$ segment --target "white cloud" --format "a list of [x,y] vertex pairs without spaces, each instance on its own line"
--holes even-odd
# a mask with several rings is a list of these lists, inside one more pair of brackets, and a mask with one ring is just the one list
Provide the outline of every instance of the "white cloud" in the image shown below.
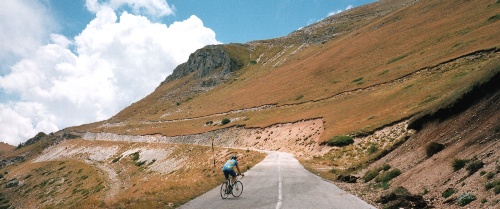
[[92,12],[96,13],[103,9],[103,7],[109,7],[116,10],[124,6],[128,6],[132,9],[132,13],[155,17],[160,17],[170,15],[174,13],[174,9],[168,5],[167,1],[163,0],[139,0],[141,1],[133,0],[111,0],[104,2],[100,2],[97,0],[86,0],[86,7]]
[[[13,94],[19,95],[21,102],[12,101],[7,104],[0,104],[0,140],[16,145],[32,137],[40,131],[52,132],[60,128],[92,122],[109,118],[120,110],[150,93],[168,76],[177,65],[186,61],[190,53],[208,44],[218,44],[213,31],[203,26],[203,22],[194,15],[181,22],[176,22],[169,26],[152,22],[143,16],[123,12],[119,18],[111,7],[100,5],[95,17],[73,41],[60,34],[50,34],[51,43],[39,47],[29,56],[19,61],[10,69],[10,73],[0,77],[0,90]],[[91,7],[92,2],[87,0],[87,7]],[[73,47],[73,52],[68,48]]]
[[38,103],[30,103],[20,102],[13,104],[0,104],[0,141],[8,143],[12,145],[17,145],[21,142],[18,138],[22,138],[27,139],[32,137],[40,131],[48,133],[59,130],[54,124],[55,117],[46,111],[43,105]]
[[331,16],[342,12],[353,8],[353,7],[352,5],[348,5],[344,10],[338,10],[330,12],[327,16]]
[[56,25],[51,18],[44,6],[35,0],[16,0],[14,1],[2,1],[0,8],[0,75],[8,73],[8,67],[16,62],[12,60],[19,59],[28,56],[39,46],[41,46],[50,33],[50,31],[56,28]]

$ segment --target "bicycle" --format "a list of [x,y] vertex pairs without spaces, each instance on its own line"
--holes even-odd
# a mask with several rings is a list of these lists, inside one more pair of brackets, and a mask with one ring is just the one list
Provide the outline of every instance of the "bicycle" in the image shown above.
[[242,182],[237,179],[239,175],[242,179],[244,175],[238,174],[237,177],[233,183],[232,188],[230,185],[229,187],[231,177],[227,178],[226,181],[227,182],[222,183],[220,192],[222,199],[226,199],[231,193],[234,197],[238,197],[242,194],[243,190],[243,186]]

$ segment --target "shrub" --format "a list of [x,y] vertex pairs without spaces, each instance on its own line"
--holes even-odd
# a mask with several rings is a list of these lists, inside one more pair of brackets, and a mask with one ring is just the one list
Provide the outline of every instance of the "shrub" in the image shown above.
[[369,171],[365,173],[365,174],[362,178],[365,182],[369,182],[370,181],[376,177],[378,176],[379,172],[375,170],[369,170]]
[[389,171],[384,173],[383,174],[376,177],[375,180],[377,182],[388,182],[393,179],[400,175],[401,173],[402,172],[398,169],[393,169]]
[[156,159],[153,159],[152,161],[148,163],[148,166],[151,165],[156,162]]
[[361,77],[359,78],[358,78],[352,81],[353,82],[359,82],[363,80],[365,78]]
[[354,141],[352,137],[350,136],[334,136],[334,137],[328,140],[327,143],[330,146],[336,146],[341,147],[349,145],[354,143]]
[[470,193],[464,193],[460,195],[457,199],[457,204],[461,206],[464,206],[475,200],[476,200],[476,196]]
[[295,100],[299,100],[303,98],[304,96],[305,95],[300,95],[296,97]]
[[500,186],[500,180],[495,180],[495,181],[488,183],[485,185],[486,190],[488,190],[497,186]]
[[401,186],[399,186],[393,190],[393,194],[394,193],[397,195],[403,195],[408,196],[412,194],[405,188]]
[[0,173],[0,178],[1,180],[4,176],[4,175]]
[[475,161],[470,162],[466,169],[469,173],[469,175],[471,175],[475,173],[480,169],[484,167],[484,163],[483,162],[478,160],[473,160]]
[[381,168],[380,170],[387,171],[392,167],[388,164],[384,164]]
[[5,188],[9,188],[16,187],[20,184],[19,183],[17,179],[14,179],[10,180],[10,181],[6,183]]
[[486,171],[481,171],[480,174],[480,176],[482,176],[486,174]]
[[223,120],[222,118],[221,124],[224,125],[225,125],[231,122],[230,119],[226,118],[224,118]]
[[449,188],[447,189],[442,193],[442,197],[447,198],[454,194],[456,191],[457,190],[453,188]]
[[427,157],[430,157],[434,155],[435,154],[436,154],[444,149],[445,147],[444,145],[439,143],[434,142],[430,143],[426,148],[426,151]]
[[132,158],[133,161],[137,161],[140,157],[139,152],[136,152],[131,154]]
[[389,189],[390,185],[388,182],[380,182],[382,183],[378,183],[374,185],[374,188],[378,189],[382,189],[386,190]]
[[389,64],[400,60],[408,56],[408,54],[404,54],[406,55],[402,55],[394,58],[387,62],[387,64]]
[[370,144],[370,146],[367,151],[368,151],[369,154],[372,154],[378,151],[378,147],[377,146],[372,144],[371,146]]
[[490,180],[496,175],[492,172],[489,172],[486,176],[488,180]]
[[457,171],[463,168],[467,164],[468,160],[462,159],[454,159],[454,161],[452,165],[452,166],[455,172],[456,171]]
[[135,165],[137,166],[141,166],[145,164],[147,162],[145,161],[138,161],[140,162],[136,162]]
[[493,190],[495,194],[499,194],[500,192],[500,185],[497,185],[493,188],[495,189]]
[[114,163],[118,162],[121,158],[122,157],[120,154],[120,156],[112,160],[112,163]]
[[489,18],[488,19],[489,22],[494,22],[500,20],[500,14],[495,14],[497,15],[492,16]]

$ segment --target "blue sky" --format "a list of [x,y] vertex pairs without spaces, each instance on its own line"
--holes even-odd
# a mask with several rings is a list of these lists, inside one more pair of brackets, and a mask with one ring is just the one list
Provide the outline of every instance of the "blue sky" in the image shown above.
[[372,0],[287,0],[275,1],[265,0],[251,1],[217,0],[213,1],[187,0],[10,0],[2,2],[0,9],[0,80],[0,141],[16,145],[25,141],[42,131],[46,133],[54,132],[63,128],[107,119],[125,107],[151,93],[172,71],[176,66],[186,61],[191,53],[205,45],[227,43],[244,43],[250,41],[280,37],[341,11],[372,2]]
[[[259,40],[280,37],[288,34],[295,30],[320,20],[332,13],[342,11],[349,7],[354,7],[373,2],[375,0],[297,0],[293,1],[289,0],[265,0],[243,1],[221,0],[211,1],[189,0],[169,0],[168,4],[174,8],[174,13],[155,20],[168,25],[176,21],[181,21],[195,15],[202,20],[205,26],[215,31],[217,40],[223,43],[243,43],[254,40]],[[63,28],[63,33],[70,37],[75,36],[96,16],[85,8],[85,0],[75,0],[69,1],[51,0],[49,4],[53,13],[60,23]],[[119,12],[127,9],[121,8]]]

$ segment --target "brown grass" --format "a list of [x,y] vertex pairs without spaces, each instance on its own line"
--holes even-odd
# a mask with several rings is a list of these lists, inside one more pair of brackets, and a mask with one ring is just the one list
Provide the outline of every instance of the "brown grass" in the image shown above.
[[[292,55],[298,45],[287,48],[283,46],[257,42],[253,51],[246,49],[244,45],[226,45],[232,56],[247,64],[225,83],[205,93],[183,95],[189,91],[190,76],[162,85],[149,96],[127,108],[107,122],[128,121],[123,125],[108,127],[98,127],[105,122],[74,128],[81,130],[110,132],[128,134],[147,134],[182,135],[199,133],[217,129],[226,126],[205,126],[205,122],[220,120],[224,118],[248,118],[244,121],[232,122],[227,125],[244,125],[248,127],[265,127],[276,123],[291,122],[309,118],[323,118],[326,130],[322,136],[323,141],[335,135],[368,131],[416,114],[448,99],[453,95],[459,94],[490,73],[491,69],[483,68],[487,63],[500,58],[496,52],[478,60],[462,59],[449,64],[439,64],[475,51],[500,46],[499,21],[489,23],[487,19],[500,11],[497,6],[490,6],[490,1],[461,2],[451,1],[423,1],[371,20],[360,27],[322,45],[311,45]],[[213,114],[260,106],[275,103],[277,108],[218,116]],[[396,83],[392,80],[429,67],[435,69]],[[388,1],[352,12],[370,11],[393,4]],[[192,120],[146,124],[143,121],[164,121],[186,118],[196,118]],[[165,94],[178,91],[177,100],[164,99]],[[248,63],[262,55],[258,64]],[[275,59],[283,49],[283,55]],[[354,92],[339,96],[343,92]],[[285,106],[289,104],[302,104],[294,106]],[[284,60],[283,64],[272,67]],[[360,81],[352,82],[362,77]]]
[[[174,145],[168,144],[73,140],[67,140],[47,150],[48,156],[52,156],[48,161],[44,161],[45,157],[39,158],[37,163],[27,162],[8,169],[8,174],[1,180],[2,184],[11,179],[15,178],[23,182],[21,186],[10,188],[2,188],[2,193],[6,194],[11,203],[16,201],[17,207],[26,208],[40,207],[49,208],[160,208],[169,206],[178,206],[215,187],[225,180],[220,169],[222,165],[233,153],[239,156],[240,168],[243,172],[263,159],[265,154],[252,151],[217,148],[212,152],[210,147],[187,145]],[[143,157],[145,150],[165,150],[170,153],[167,159],[161,159],[161,153],[152,155],[159,160],[149,160],[142,165],[138,166],[132,157],[122,153],[131,153],[136,151]],[[161,172],[151,168],[156,163],[164,163],[160,165],[171,166],[163,162],[182,163]],[[104,159],[94,156],[105,152],[106,148],[117,148],[115,154]],[[112,170],[116,175],[113,179],[103,167]],[[120,156],[120,160],[113,163],[112,161]],[[215,156],[215,167],[213,160]]]

